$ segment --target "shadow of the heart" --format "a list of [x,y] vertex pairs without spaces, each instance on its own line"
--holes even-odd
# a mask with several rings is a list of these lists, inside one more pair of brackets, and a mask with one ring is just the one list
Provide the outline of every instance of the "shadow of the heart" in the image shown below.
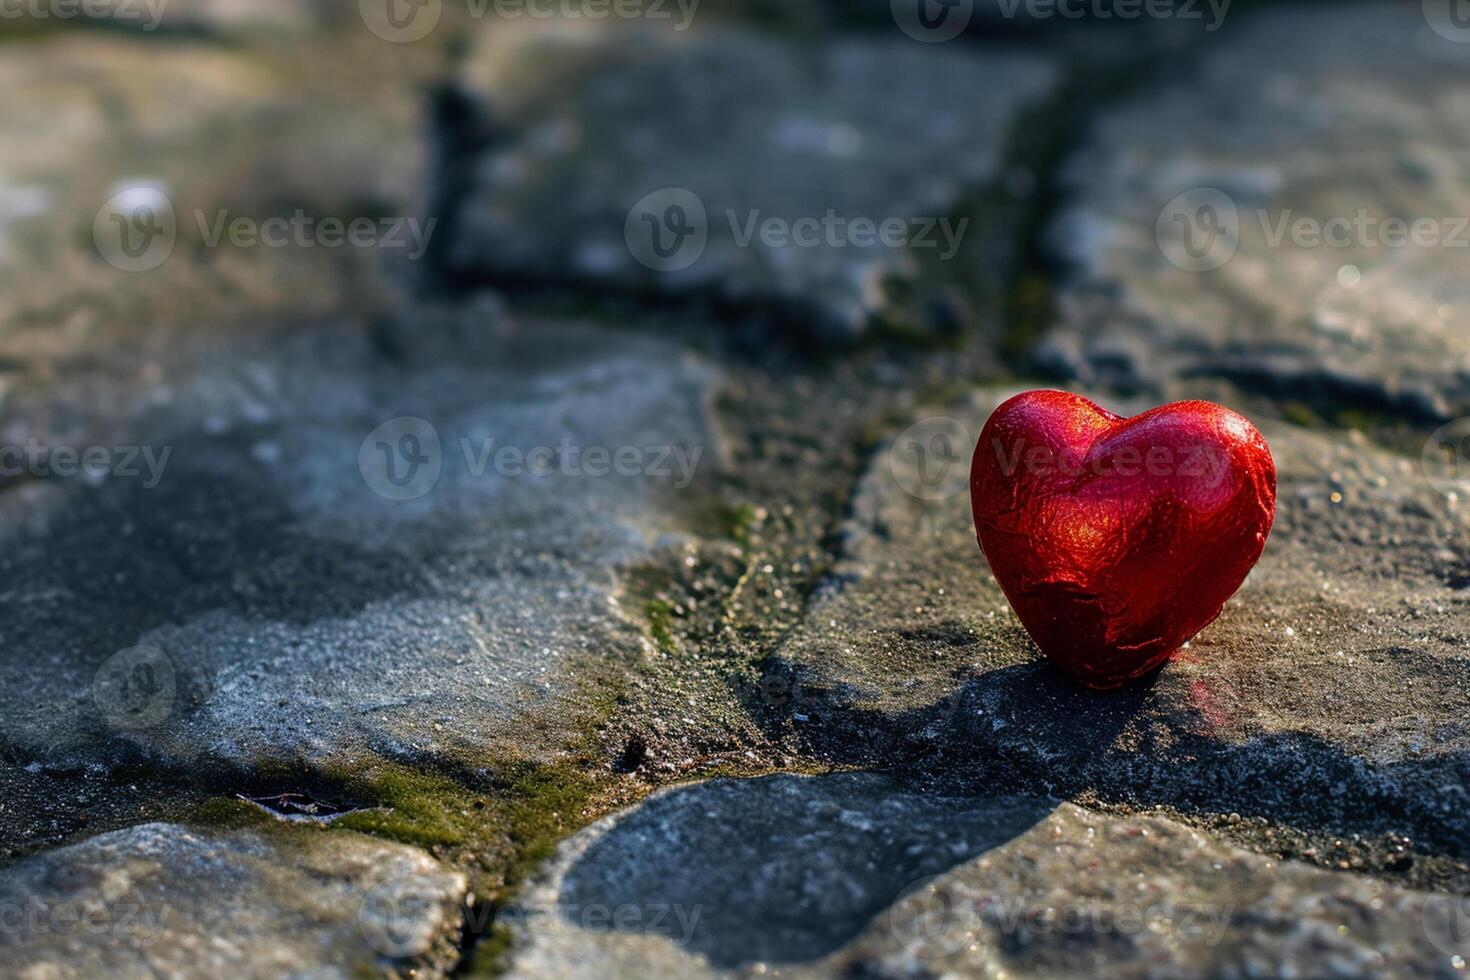
[[1213,699],[1195,683],[1185,701],[1168,695],[1156,672],[1118,690],[1100,693],[1078,686],[1041,660],[971,674],[941,699],[901,711],[871,706],[872,693],[825,683],[813,669],[771,657],[762,668],[786,689],[800,691],[801,721],[793,721],[794,710],[764,711],[761,724],[773,739],[794,740],[803,753],[838,766],[900,772],[937,792],[967,794],[1001,791],[1041,792],[1064,800],[1080,797],[1140,807],[1165,806],[1184,813],[1245,816],[1330,836],[1407,834],[1420,852],[1470,859],[1470,809],[1458,804],[1470,779],[1470,752],[1455,751],[1374,762],[1316,734],[1280,731],[1224,738],[1209,714]]
[[849,773],[818,777],[776,776],[750,780],[722,779],[676,789],[654,797],[616,823],[579,858],[564,878],[559,899],[562,918],[584,929],[611,928],[666,938],[721,968],[814,961],[841,947],[917,884],[1011,840],[1051,813],[1056,801],[1030,796],[947,797],[915,789],[892,777],[869,773]]
[[[994,750],[1018,737],[1076,765],[1107,753],[1112,742],[1151,703],[1157,671],[1118,690],[1101,694],[1083,688],[1040,660],[998,668],[971,675],[941,699],[898,712],[864,704],[867,692],[826,684],[812,669],[773,657],[763,664],[766,686],[796,693],[791,702],[804,720],[792,725],[791,715],[761,711],[764,726],[773,737],[796,738],[803,754],[845,766],[861,766],[963,778],[965,769],[991,776],[1006,759]],[[1032,770],[1027,765],[1015,773],[1018,777]]]
[[1043,820],[1061,799],[1077,797],[1206,814],[1240,813],[1307,830],[1343,835],[1383,820],[1413,835],[1417,851],[1467,857],[1466,817],[1422,789],[1427,786],[1463,786],[1470,775],[1470,755],[1461,753],[1375,766],[1318,737],[1293,732],[1226,741],[1191,707],[1182,710],[1161,692],[1157,673],[1117,691],[1099,694],[1076,685],[1041,660],[972,674],[945,697],[902,711],[872,707],[872,692],[822,685],[812,670],[772,657],[762,669],[800,696],[782,709],[759,714],[772,737],[793,741],[808,758],[879,771],[813,777],[777,776],[751,780],[717,780],[664,792],[613,823],[577,857],[560,884],[561,917],[586,927],[594,914],[606,929],[668,938],[721,968],[816,961],[855,938],[922,882],[1002,846]]
[[[1003,668],[978,676],[948,697],[912,711],[893,713],[851,706],[852,692],[807,688],[800,699],[802,752],[843,765],[874,765],[896,775],[849,773],[814,778],[781,776],[750,780],[718,780],[661,793],[616,822],[577,859],[563,880],[559,901],[563,918],[586,927],[594,917],[621,931],[663,935],[723,969],[754,963],[811,962],[843,946],[916,884],[1003,845],[1044,819],[1056,806],[1056,798],[1037,792],[999,793],[982,779],[936,783],[937,756],[951,754],[957,764],[979,741],[977,731],[999,719],[994,706],[1039,697],[1055,706],[1035,719],[1038,739],[1086,753],[1102,752],[1148,697],[1149,680],[1101,699],[1038,663]],[[795,670],[773,659],[768,671]]]

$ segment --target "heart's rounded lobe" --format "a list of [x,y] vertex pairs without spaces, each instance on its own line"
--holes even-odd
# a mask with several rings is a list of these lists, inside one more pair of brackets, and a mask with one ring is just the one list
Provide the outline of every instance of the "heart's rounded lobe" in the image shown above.
[[1127,419],[1113,415],[1088,400],[1066,392],[1043,390],[1020,394],[998,407],[984,427],[971,466],[971,495],[978,540],[996,578],[1026,629],[1048,659],[1089,687],[1108,689],[1149,672],[1215,619],[1261,555],[1273,521],[1276,478],[1274,462],[1264,438],[1245,417],[1203,400],[1173,403]]

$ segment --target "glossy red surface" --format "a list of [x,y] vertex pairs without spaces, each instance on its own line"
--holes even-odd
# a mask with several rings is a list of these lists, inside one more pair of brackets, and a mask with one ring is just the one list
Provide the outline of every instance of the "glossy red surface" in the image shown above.
[[1046,390],[1023,393],[999,406],[983,429],[971,467],[971,494],[978,539],[993,572],[1026,629],[1052,662],[1091,688],[1110,688],[1149,672],[1215,619],[1260,556],[1274,518],[1276,473],[1268,445],[1248,419],[1218,405],[1200,401],[1172,403],[1130,418],[1121,418],[1074,394]]

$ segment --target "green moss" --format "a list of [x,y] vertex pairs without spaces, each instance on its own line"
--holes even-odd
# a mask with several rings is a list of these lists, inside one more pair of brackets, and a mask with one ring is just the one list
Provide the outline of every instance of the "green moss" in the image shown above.
[[511,862],[507,877],[517,884],[551,854],[564,835],[582,824],[578,816],[586,806],[596,785],[595,781],[579,770],[568,766],[527,766],[509,787],[508,835],[517,847],[515,859]]
[[370,799],[374,808],[350,814],[336,821],[334,827],[362,832],[429,849],[463,845],[474,838],[471,821],[456,819],[455,814],[469,804],[467,789],[448,777],[435,773],[421,773],[394,766],[379,770],[372,780],[352,787],[359,795]]
[[1301,402],[1293,401],[1285,403],[1282,407],[1282,413],[1285,419],[1293,424],[1305,427],[1312,427],[1319,423],[1318,417],[1308,406]]
[[735,506],[723,508],[721,514],[725,537],[738,543],[744,545],[749,543],[752,531],[760,522],[760,511],[750,504],[743,503]]
[[[599,782],[573,766],[527,766],[514,776],[508,787],[503,815],[506,833],[512,848],[512,855],[506,867],[503,886],[497,893],[485,896],[488,901],[502,903],[545,861],[551,857],[561,840],[582,826],[589,803]],[[508,929],[498,924],[478,940],[467,971],[474,976],[497,976],[505,972],[512,939]]]
[[1340,408],[1333,415],[1336,426],[1353,429],[1370,434],[1379,429],[1391,427],[1400,421],[1387,413],[1360,408]]
[[928,352],[960,349],[964,339],[959,333],[936,331],[910,319],[890,318],[881,321],[872,329],[870,347],[885,343],[898,345],[911,350]]
[[207,800],[192,809],[185,818],[186,823],[196,826],[228,830],[274,831],[280,828],[283,824],[258,808],[238,799],[217,797]]
[[[341,817],[322,832],[354,831],[425,849],[447,863],[468,871],[477,903],[487,908],[507,901],[533,871],[553,853],[559,842],[599,815],[592,806],[593,794],[605,787],[612,774],[588,763],[593,747],[590,734],[571,761],[548,765],[524,760],[502,763],[458,773],[413,768],[396,762],[376,762],[369,771],[357,770],[313,773],[313,782],[332,784],[331,795],[368,809]],[[198,822],[212,826],[245,826],[293,831],[301,828],[277,821],[238,800],[214,799],[197,809]],[[503,971],[512,936],[494,925],[476,941],[471,961],[475,975],[495,975]],[[602,717],[610,713],[616,698],[609,694],[595,706]]]
[[676,649],[674,636],[673,623],[674,607],[664,599],[652,599],[646,604],[645,611],[650,624],[650,632],[655,642],[663,652],[672,653]]
[[1033,274],[1024,274],[1016,277],[1006,301],[1005,328],[1001,340],[1001,354],[1012,362],[1018,362],[1031,350],[1054,320],[1054,302],[1051,284],[1044,276]]

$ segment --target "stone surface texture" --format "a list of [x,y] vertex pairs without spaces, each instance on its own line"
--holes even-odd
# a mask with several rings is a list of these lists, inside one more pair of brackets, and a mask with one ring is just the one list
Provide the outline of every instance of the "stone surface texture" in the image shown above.
[[[154,31],[102,3],[85,24],[29,16],[0,22],[0,973],[28,979],[203,976],[1450,977],[1464,972],[1470,868],[1466,475],[1470,371],[1462,249],[1470,44],[1443,4],[1237,5],[1214,28],[1171,14],[1133,22],[1096,3],[1077,19],[980,2],[952,41],[915,36],[908,5],[739,0],[598,19],[571,3],[549,18],[459,1],[394,8],[439,19],[417,40],[383,37],[383,5],[173,0]],[[1176,397],[1207,397],[1247,414],[1267,437],[1280,475],[1276,524],[1262,559],[1223,614],[1156,674],[1104,696],[1078,688],[1042,662],[985,566],[966,499],[970,454],[989,411],[1015,391],[1062,383],[1125,415]],[[407,229],[409,247],[247,244],[213,229],[302,216]],[[131,271],[112,243],[118,193],[168,201],[176,241],[156,267]],[[1380,238],[1306,244],[1298,219],[1361,235],[1360,211]],[[858,245],[889,218],[930,244]],[[1406,219],[1410,241],[1388,247],[1386,218]]]
[[411,848],[350,834],[305,834],[310,840],[279,841],[253,833],[204,833],[169,824],[146,824],[38,856],[0,871],[0,906],[8,913],[0,944],[9,975],[34,980],[106,976],[136,978],[226,975],[256,977],[299,975],[308,963],[311,977],[346,978],[395,966],[443,970],[456,955],[466,878]]
[[1050,253],[1069,270],[1059,294],[1060,324],[1037,356],[1038,362],[1073,377],[1158,391],[1193,373],[1221,376],[1269,394],[1432,418],[1452,417],[1470,405],[1470,312],[1461,272],[1470,241],[1463,173],[1470,47],[1440,37],[1417,6],[1353,4],[1322,20],[1307,4],[1258,14],[1221,36],[1166,85],[1149,85],[1093,121],[1091,134],[1063,166],[1062,186],[1069,200],[1048,235]]
[[[696,294],[741,307],[791,311],[809,328],[831,337],[859,335],[901,306],[893,279],[939,303],[944,300],[942,269],[966,264],[961,276],[994,275],[974,260],[1001,229],[966,213],[965,198],[1002,181],[1012,130],[1053,91],[1059,74],[1046,59],[1002,50],[929,50],[903,39],[839,39],[815,45],[736,31],[560,30],[490,33],[466,69],[466,82],[502,136],[471,161],[444,262],[452,274],[469,279],[501,277],[662,294]],[[663,267],[651,249],[648,214],[671,257]],[[890,238],[877,235],[884,222],[897,222]]]
[[[1288,976],[1454,976],[1450,902],[1362,877],[1264,858],[1165,819],[1109,817],[1054,801],[1023,797],[954,798],[915,793],[890,780],[864,774],[712,783],[672,790],[569,841],[512,915],[524,946],[514,961],[511,976],[907,976]],[[839,930],[845,944],[834,953],[826,930]]]
[[[354,761],[365,751],[409,762],[429,755],[478,760],[494,744],[516,756],[549,757],[565,745],[613,672],[635,665],[651,645],[619,603],[625,569],[680,541],[677,494],[718,470],[722,445],[706,409],[717,376],[696,359],[655,340],[632,342],[572,324],[508,321],[491,310],[470,325],[483,340],[477,357],[463,350],[455,362],[410,368],[378,356],[356,332],[320,330],[281,349],[232,352],[233,364],[195,376],[137,426],[158,465],[133,481],[43,481],[9,495],[5,564],[16,656],[5,659],[5,738],[13,750],[49,767],[114,763],[137,755],[182,768],[210,758],[240,764],[299,758],[316,765]],[[416,484],[395,488],[379,442],[388,444],[393,474],[411,474],[400,441],[408,434],[425,460]],[[638,452],[638,468],[615,472],[610,454],[624,445]],[[150,688],[125,687],[142,669],[156,675]],[[610,458],[583,464],[580,454],[600,447]],[[391,420],[420,419],[401,430]]]

